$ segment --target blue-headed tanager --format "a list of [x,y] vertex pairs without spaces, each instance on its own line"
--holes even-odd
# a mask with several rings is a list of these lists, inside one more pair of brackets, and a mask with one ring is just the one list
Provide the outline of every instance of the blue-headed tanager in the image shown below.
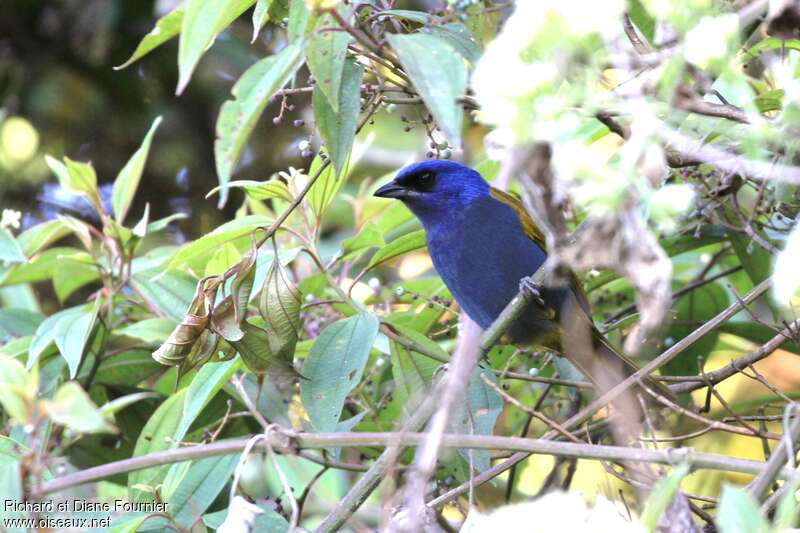
[[[426,233],[427,246],[435,268],[461,309],[483,329],[488,328],[520,290],[520,286],[542,266],[547,257],[543,235],[517,198],[490,186],[477,171],[458,163],[445,160],[431,160],[410,165],[402,169],[393,181],[376,190],[375,196],[401,200],[421,222]],[[552,348],[562,353],[588,378],[605,389],[637,370],[635,364],[614,349],[596,328],[591,319],[588,302],[575,275],[568,287],[542,288],[537,291],[539,302],[532,304],[509,329],[508,335],[515,344],[537,344]],[[562,337],[565,331],[564,324],[575,318],[586,323],[591,344],[591,364],[587,366],[587,357],[571,357]],[[652,389],[669,396],[667,389],[650,378],[644,381]],[[606,374],[600,380],[598,373]]]

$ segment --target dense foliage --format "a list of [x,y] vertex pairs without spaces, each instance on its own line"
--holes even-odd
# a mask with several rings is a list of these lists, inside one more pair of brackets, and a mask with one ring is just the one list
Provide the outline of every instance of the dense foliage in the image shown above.
[[[706,0],[522,1],[460,0],[423,9],[415,3],[320,0],[185,0],[164,11],[119,69],[136,69],[177,41],[177,92],[136,134],[141,144],[113,169],[101,169],[45,139],[42,149],[25,107],[8,98],[0,112],[0,170],[23,181],[47,174],[62,205],[33,217],[7,207],[0,224],[0,394],[4,429],[0,444],[0,493],[14,502],[86,498],[160,504],[110,513],[118,530],[192,530],[256,531],[337,530],[349,517],[353,531],[368,528],[467,528],[562,527],[568,517],[578,528],[650,531],[682,518],[722,531],[779,531],[797,524],[793,455],[800,441],[793,400],[798,391],[800,231],[793,230],[800,206],[796,133],[800,122],[800,10],[794,2],[727,2]],[[469,163],[496,187],[518,194],[545,229],[551,255],[547,271],[578,271],[602,332],[671,388],[676,397],[641,398],[646,413],[634,443],[613,439],[614,409],[603,409],[586,378],[551,350],[483,341],[480,363],[456,393],[447,367],[474,338],[426,255],[424,230],[403,205],[370,195],[404,164],[427,156]],[[149,171],[160,144],[176,147],[174,123],[187,118],[171,109],[217,69],[248,63],[225,97],[213,102],[216,127],[198,142],[218,181],[202,193],[220,212],[207,216],[166,203]],[[425,473],[417,438],[443,395],[459,393],[434,470]],[[555,490],[582,490],[629,507],[630,518],[601,497],[590,507],[572,493],[487,513]],[[407,517],[411,501],[427,502],[431,516]],[[266,179],[264,151],[282,168]],[[3,517],[42,516],[28,510],[4,511]],[[409,495],[413,475],[421,476],[423,491]],[[225,222],[208,229],[208,217]]]

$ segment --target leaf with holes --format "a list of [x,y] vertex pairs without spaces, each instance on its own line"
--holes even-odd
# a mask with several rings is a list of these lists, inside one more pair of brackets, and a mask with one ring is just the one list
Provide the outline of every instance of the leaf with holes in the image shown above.
[[301,382],[301,399],[314,429],[319,432],[336,431],[347,395],[359,382],[378,331],[379,321],[373,314],[362,313],[329,325],[322,331],[309,352],[302,372],[308,379]]

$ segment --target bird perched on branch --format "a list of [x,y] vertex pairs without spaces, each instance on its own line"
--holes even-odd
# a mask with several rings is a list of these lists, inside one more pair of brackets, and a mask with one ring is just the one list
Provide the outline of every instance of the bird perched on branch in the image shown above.
[[[576,278],[572,276],[570,286],[554,288],[531,286],[531,277],[544,263],[547,257],[543,235],[517,198],[490,186],[475,170],[451,161],[433,160],[413,164],[401,170],[393,181],[378,189],[374,196],[399,199],[416,215],[425,229],[428,248],[435,268],[463,311],[483,329],[488,328],[524,285],[534,293],[534,301],[510,327],[507,333],[515,344],[534,343],[560,351],[603,391],[637,370],[636,365],[612,347],[593,324],[587,300]],[[649,378],[645,383],[659,393],[669,396],[669,390]],[[570,342],[565,336],[580,336],[582,329],[586,343]]]

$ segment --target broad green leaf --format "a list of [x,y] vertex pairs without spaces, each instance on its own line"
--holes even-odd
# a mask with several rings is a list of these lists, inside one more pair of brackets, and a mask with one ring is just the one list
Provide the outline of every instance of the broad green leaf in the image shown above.
[[80,385],[74,381],[69,381],[58,388],[52,400],[47,402],[46,409],[48,416],[56,423],[74,431],[82,433],[110,432],[115,430],[105,419],[101,412]]
[[52,284],[59,301],[63,303],[66,299],[78,289],[86,285],[99,279],[99,275],[98,268],[93,264],[93,260],[89,254],[84,252],[79,252],[75,254],[64,255],[58,256],[59,266],[54,270],[52,278]]
[[[498,393],[487,385],[480,376],[485,376],[496,385],[498,380],[491,371],[481,368],[475,368],[471,374],[467,391],[467,401],[459,405],[451,416],[450,427],[453,432],[460,434],[492,435],[497,418],[502,410],[504,405],[503,400]],[[462,456],[468,461],[471,454],[473,466],[480,473],[490,467],[490,454],[488,450],[480,450],[458,449]]]
[[358,233],[353,237],[346,239],[342,242],[342,258],[347,259],[372,247],[379,247],[384,245],[383,232],[376,221],[368,220],[361,228]]
[[[319,31],[310,38],[306,48],[307,65],[310,72],[314,77],[316,83],[315,88],[320,90],[326,99],[334,114],[339,112],[341,96],[350,96],[341,91],[342,80],[348,44],[352,41],[349,33],[342,31]],[[332,27],[333,21],[331,16],[327,14],[322,21],[327,25]],[[357,104],[360,87],[355,90]]]
[[28,402],[36,397],[38,385],[38,379],[35,374],[29,374],[19,361],[7,356],[0,356],[0,404],[8,415],[23,423],[28,422]]
[[198,263],[204,263],[203,258],[210,256],[226,243],[232,242],[249,236],[256,228],[269,226],[272,222],[270,218],[259,215],[249,215],[223,224],[200,238],[181,247],[169,263],[168,268],[176,268],[188,264],[194,265]]
[[789,484],[779,502],[775,511],[773,531],[787,531],[795,526],[800,508],[797,503],[796,496],[797,491],[800,486],[800,479],[796,476],[792,479],[786,480],[785,483]]
[[360,106],[360,88],[363,75],[363,68],[349,61],[345,61],[342,68],[341,80],[338,93],[335,98],[338,105],[338,111],[332,102],[321,90],[315,89],[313,97],[314,112],[317,126],[339,179],[343,178],[344,166],[353,143],[355,136]]
[[269,12],[271,5],[275,0],[257,0],[252,19],[253,31],[251,42],[251,44],[255,42],[260,31],[269,19]]
[[[442,363],[408,349],[393,340],[389,343],[394,383],[393,393],[406,409],[410,409],[419,402],[427,391],[435,371]],[[426,349],[440,354],[442,358],[448,359],[449,355],[437,344],[424,335],[414,330],[393,323],[392,328],[397,330],[403,336]]]
[[19,243],[14,237],[6,228],[0,227],[0,262],[15,263],[23,263],[27,261],[27,259]]
[[55,219],[40,223],[26,230],[17,236],[17,241],[21,247],[25,255],[30,257],[62,238],[70,233],[70,229],[66,226],[61,219]]
[[242,255],[236,247],[232,243],[228,242],[216,249],[216,250],[208,261],[204,271],[204,277],[221,275],[233,266],[241,261]]
[[482,52],[479,46],[472,37],[468,29],[463,23],[456,22],[439,25],[434,25],[429,27],[431,34],[439,37],[450,45],[465,59],[474,65],[480,57]]
[[[227,188],[243,188],[248,197],[257,200],[266,200],[274,198],[279,198],[291,202],[293,199],[291,193],[285,183],[279,179],[274,178],[269,180],[261,182],[253,180],[236,180],[232,181],[227,184]],[[205,197],[208,198],[221,190],[222,186],[217,186],[210,191]]]
[[92,307],[86,306],[81,307],[80,312],[63,316],[55,325],[53,339],[62,356],[67,362],[70,378],[74,379],[87,348],[87,344],[95,326],[102,299],[98,298]]
[[304,40],[312,31],[316,23],[317,15],[310,12],[305,1],[290,0],[289,5],[287,30],[289,43],[293,43]]
[[424,11],[392,9],[390,10],[384,10],[380,12],[380,17],[386,17],[390,16],[396,18],[408,20],[422,24],[427,24],[431,22],[434,16]]
[[[283,87],[294,75],[303,63],[303,48],[301,43],[295,43],[287,46],[275,55],[261,60],[248,68],[233,87],[232,92],[234,99],[226,101],[221,107],[216,126],[215,156],[217,173],[221,188],[220,192],[219,207],[224,206],[228,195],[227,185],[247,141],[271,96]],[[292,2],[296,4],[303,2]]]
[[176,325],[176,323],[172,320],[161,318],[148,318],[123,327],[115,331],[116,334],[125,336],[141,340],[147,343],[160,343],[166,340]]
[[715,520],[720,533],[767,533],[770,529],[768,524],[761,512],[758,504],[752,496],[744,489],[724,484]]
[[153,360],[149,349],[132,349],[125,352],[102,359],[95,378],[96,382],[113,386],[122,386],[126,387],[135,386],[157,373],[162,371],[163,367]]
[[86,197],[98,213],[103,213],[102,203],[100,200],[97,188],[97,178],[94,169],[90,164],[73,161],[65,156],[64,163],[60,162],[48,155],[45,155],[45,161],[58,179],[61,186],[68,191]]
[[[674,317],[665,337],[669,339],[674,343],[679,341],[694,331],[701,324],[712,318],[727,307],[729,303],[728,292],[718,283],[710,283],[695,289],[679,298],[672,306]],[[709,354],[713,349],[719,336],[719,330],[715,329],[697,341],[683,352],[681,356],[661,367],[662,373],[666,375],[697,375]]]
[[121,396],[102,405],[99,409],[101,413],[104,417],[109,418],[115,414],[140,401],[148,399],[156,399],[160,397],[159,393],[151,392],[139,392]]
[[423,249],[426,245],[424,230],[418,230],[402,236],[388,243],[374,254],[365,270],[368,270],[395,258],[410,252]]
[[646,9],[640,0],[627,0],[627,13],[633,23],[643,36],[649,43],[653,43],[655,28],[655,20]]
[[391,201],[388,207],[382,211],[377,220],[377,224],[385,237],[388,232],[397,228],[401,225],[415,218],[412,212],[401,202]]
[[186,474],[168,499],[170,514],[178,525],[187,530],[191,528],[214,501],[223,489],[230,481],[238,462],[239,456],[234,454],[206,458],[193,462]]
[[193,297],[197,284],[197,279],[187,273],[176,270],[168,270],[164,274],[155,269],[141,272],[132,277],[131,282],[133,286],[148,306],[154,308],[163,316],[180,323]]
[[123,224],[126,215],[130,207],[139,184],[144,167],[149,151],[153,135],[161,122],[162,118],[159,116],[154,120],[141,145],[128,161],[119,173],[114,183],[112,193],[112,206],[115,218],[119,224]]
[[85,311],[85,306],[78,306],[62,310],[44,319],[40,324],[33,335],[28,353],[27,368],[31,368],[38,360],[40,356],[54,340],[57,328],[60,321],[67,321],[72,322]]
[[18,308],[6,308],[0,310],[0,342],[4,337],[11,338],[18,338],[33,335],[43,320],[44,318],[40,313]]
[[[141,432],[137,440],[133,455],[135,457],[173,448],[175,444],[172,439],[181,420],[185,396],[188,389],[184,388],[166,399],[150,417]],[[128,487],[131,497],[136,501],[147,501],[152,500],[152,496],[144,491],[133,488],[137,485],[145,485],[154,487],[163,481],[164,477],[169,469],[169,465],[162,465],[132,472],[128,476]]]
[[641,521],[647,531],[651,532],[655,531],[661,517],[666,510],[675,495],[679,489],[681,481],[689,472],[689,465],[684,463],[673,469],[667,477],[659,479],[654,486],[648,498],[642,514]]
[[181,23],[178,58],[179,79],[176,94],[180,95],[186,87],[199,60],[213,41],[217,34],[254,3],[256,0],[185,0],[183,5],[184,11]]
[[246,321],[241,324],[244,331],[243,339],[229,342],[241,356],[247,367],[254,373],[266,373],[278,380],[287,380],[298,376],[292,364],[291,354],[284,354],[280,357],[272,351],[270,335],[267,331]]
[[150,52],[154,49],[175,36],[180,32],[184,14],[184,6],[181,4],[158,20],[155,27],[141,40],[137,47],[127,61],[113,68],[116,70],[123,69]]
[[174,434],[174,440],[179,441],[183,440],[192,424],[203,409],[229,380],[239,367],[239,359],[235,358],[228,361],[217,363],[207,363],[199,369],[188,388],[185,398],[181,420]]
[[25,263],[15,264],[10,270],[6,272],[2,279],[2,285],[7,286],[25,283],[33,283],[50,280],[53,276],[55,271],[59,265],[58,258],[62,255],[81,251],[70,247],[54,247],[39,253],[34,257]]
[[379,321],[375,316],[367,313],[363,313],[332,323],[324,329],[314,343],[306,359],[303,372],[308,379],[301,382],[301,399],[314,429],[320,432],[335,431],[339,422],[346,397],[351,390],[359,383],[371,349],[377,335]]
[[401,63],[427,107],[453,147],[460,148],[463,111],[457,99],[465,94],[467,79],[467,69],[461,56],[454,50],[452,46],[437,36],[419,33],[413,34],[390,34],[386,37],[399,58]]

